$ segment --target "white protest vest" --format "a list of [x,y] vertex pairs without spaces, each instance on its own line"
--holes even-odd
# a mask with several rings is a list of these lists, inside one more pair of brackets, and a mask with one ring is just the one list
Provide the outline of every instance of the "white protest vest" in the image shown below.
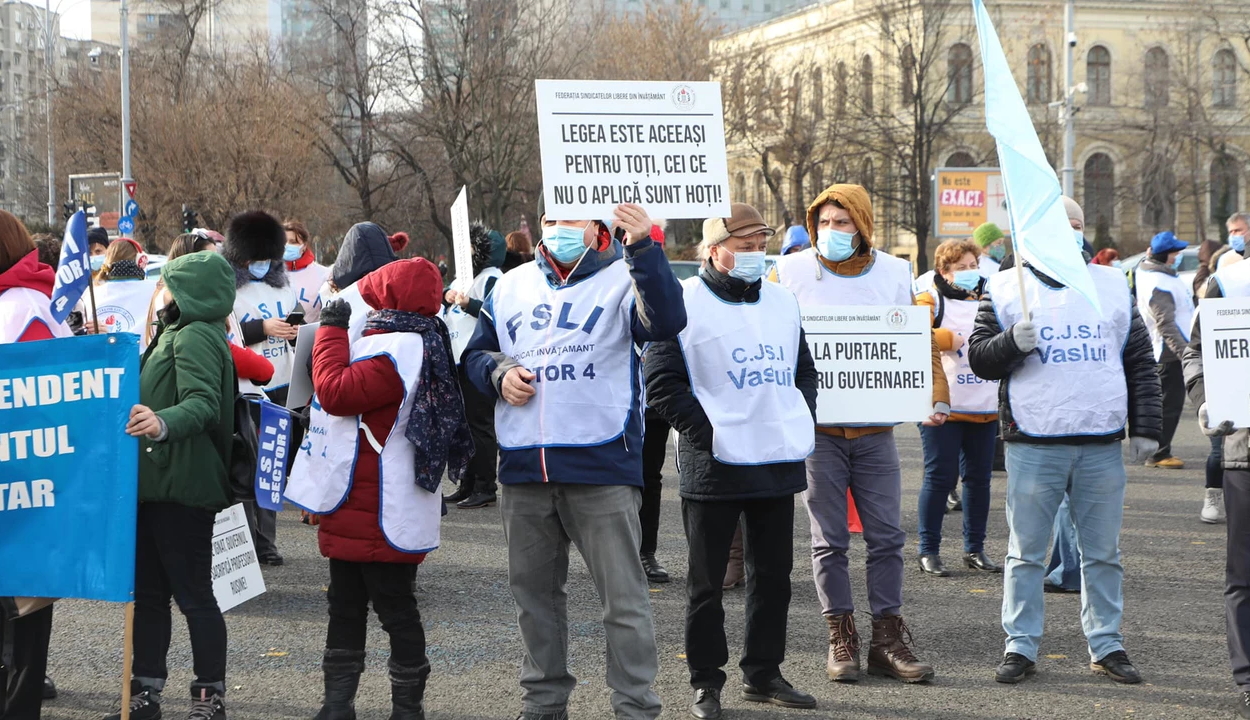
[[[299,305],[292,287],[276,288],[256,280],[237,289],[230,328],[231,340],[237,339],[241,342],[241,324],[258,319],[285,319]],[[267,336],[259,342],[248,347],[270,361],[274,367],[274,377],[264,389],[270,391],[284,388],[289,384],[294,353],[293,349],[287,340]]]
[[1164,345],[1163,336],[1149,307],[1149,301],[1155,289],[1170,293],[1174,299],[1175,313],[1175,322],[1186,342],[1189,340],[1194,318],[1195,308],[1192,296],[1192,286],[1179,277],[1162,272],[1139,269],[1136,275],[1137,299],[1137,307],[1152,340],[1154,359],[1158,362],[1161,358]]
[[390,333],[363,338],[352,344],[353,363],[384,355],[393,362],[404,383],[405,395],[394,424],[385,438],[374,437],[359,416],[347,417],[332,416],[324,411],[316,397],[312,400],[310,426],[303,443],[297,452],[284,496],[285,500],[313,514],[332,514],[346,501],[350,493],[361,434],[379,453],[379,526],[389,544],[400,551],[414,553],[430,552],[439,546],[442,503],[440,493],[431,493],[416,485],[413,446],[405,434],[415,397],[423,356],[423,341],[417,333]]
[[71,337],[72,333],[66,325],[53,319],[51,312],[51,302],[48,296],[32,288],[20,287],[12,287],[0,292],[0,344],[16,343],[33,323],[40,322],[46,326],[54,338]]
[[89,322],[98,317],[100,333],[134,333],[144,338],[147,330],[146,324],[153,295],[157,287],[157,278],[140,280],[110,280],[94,286],[95,310],[94,317],[91,302],[91,292],[83,292],[84,320]]
[[930,291],[934,288],[934,281],[935,271],[931,270],[918,276],[913,282],[912,286],[913,294],[917,296]]
[[851,277],[838,275],[830,271],[818,261],[815,249],[809,249],[780,258],[777,262],[778,281],[795,295],[800,307],[861,305],[872,306],[911,305],[913,301],[911,267],[907,261],[873,249],[874,260],[865,273]]
[[[1220,288],[1222,296],[1226,298],[1242,297],[1250,295],[1250,263],[1235,262],[1222,268],[1212,275]],[[1227,255],[1234,254],[1231,250]]]
[[[466,347],[477,327],[478,319],[460,309],[459,305],[452,305],[443,309],[441,316],[448,329],[453,355],[459,365]],[[490,267],[481,271],[474,279],[468,295],[472,299],[484,302],[487,298],[486,285],[491,278],[498,279],[504,275],[498,267]]]
[[584,279],[568,285],[553,287],[535,262],[521,266],[499,280],[493,290],[493,318],[500,350],[538,376],[530,384],[537,391],[524,406],[515,407],[499,399],[495,415],[499,446],[506,451],[540,447],[582,447],[602,445],[623,435],[630,411],[641,403],[636,391],[640,369],[633,343],[630,320],[635,295],[626,262],[617,261]]
[[803,395],[794,385],[801,326],[799,307],[792,293],[773,283],[763,283],[757,303],[728,304],[711,292],[699,276],[683,281],[684,299],[689,322],[678,338],[690,374],[693,393],[711,422],[713,433],[712,455],[720,462],[733,465],[760,465],[805,460],[815,448],[815,425]]
[[348,328],[349,342],[354,342],[362,337],[367,316],[373,309],[364,300],[359,291],[357,284],[353,284],[347,288],[337,292],[333,291],[327,282],[322,288],[319,296],[324,306],[330,302],[341,299],[347,302],[352,310]]
[[[1039,332],[1039,345],[1012,374],[1007,391],[1014,420],[1024,435],[1036,437],[1107,435],[1120,431],[1126,425],[1128,394],[1122,358],[1130,327],[1132,301],[1125,276],[1116,268],[1090,265],[1089,269],[1102,305],[1101,318],[1087,300],[1070,288],[1053,289],[1040,282],[1030,270],[1024,273],[1032,320]],[[989,280],[990,293],[1001,327],[1006,331],[1022,319],[1019,284],[1015,273],[998,273]]]
[[297,299],[303,307],[307,324],[318,321],[322,305],[322,301],[319,293],[328,273],[328,268],[314,262],[301,269],[287,272],[291,288],[295,291]]
[[992,275],[1000,271],[1002,264],[987,255],[983,254],[978,257],[978,270],[983,277],[988,278]]
[[929,291],[934,301],[934,314],[941,308],[942,316],[939,326],[965,338],[965,344],[958,351],[941,351],[941,359],[949,388],[952,413],[983,415],[997,413],[998,381],[983,380],[970,370],[967,341],[971,337],[979,300],[958,300],[941,297],[937,288]]

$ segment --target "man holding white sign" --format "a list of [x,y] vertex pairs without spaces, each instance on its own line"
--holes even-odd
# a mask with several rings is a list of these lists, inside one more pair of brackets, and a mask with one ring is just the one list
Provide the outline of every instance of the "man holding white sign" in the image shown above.
[[[820,376],[815,450],[806,462],[808,487],[803,496],[810,516],[814,577],[830,632],[827,672],[831,681],[857,681],[860,669],[859,647],[846,553],[848,548],[847,493],[849,488],[862,522],[867,546],[868,591],[873,619],[868,671],[914,683],[933,679],[934,667],[917,659],[904,638],[909,636],[901,615],[905,533],[901,527],[901,472],[892,427],[907,420],[942,425],[949,412],[949,396],[939,352],[930,334],[927,311],[913,305],[911,264],[872,248],[874,221],[870,197],[862,186],[838,183],[825,190],[808,208],[807,225],[814,247],[779,259],[775,278],[793,293],[813,325],[804,324]],[[843,365],[822,367],[822,361],[836,360],[840,352]],[[848,399],[862,393],[865,400]]]

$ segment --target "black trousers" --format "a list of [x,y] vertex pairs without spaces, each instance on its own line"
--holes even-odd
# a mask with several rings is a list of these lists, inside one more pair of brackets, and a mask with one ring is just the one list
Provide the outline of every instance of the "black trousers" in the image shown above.
[[479,392],[469,379],[463,365],[458,368],[459,380],[466,413],[466,418],[474,445],[474,454],[467,468],[463,482],[465,488],[475,493],[497,494],[498,447],[494,423],[495,402]]
[[213,592],[211,576],[214,512],[172,503],[147,503],[139,505],[137,526],[133,676],[147,686],[161,691],[168,676],[167,656],[171,640],[171,597],[175,600],[186,621],[191,641],[195,679],[192,688],[209,687],[224,694],[227,650],[226,625]]
[[426,653],[426,638],[414,591],[417,565],[396,563],[361,563],[330,559],[329,616],[326,649],[365,651],[369,603],[372,602],[374,610],[390,638],[391,664],[402,668],[426,670],[423,676],[428,676],[429,665]]
[[1162,407],[1163,423],[1159,451],[1154,455],[1154,460],[1162,460],[1171,457],[1171,444],[1183,411],[1186,393],[1185,384],[1181,361],[1173,359],[1161,362],[1156,366],[1162,389]]
[[53,605],[20,618],[10,619],[0,612],[0,697],[0,717],[4,720],[39,720],[41,712],[42,694],[53,616]]
[[654,554],[657,548],[662,494],[662,472],[666,459],[667,445],[670,426],[656,411],[648,407],[644,414],[643,477],[642,505],[639,512],[642,534],[640,554]]
[[1224,473],[1224,499],[1227,518],[1227,534],[1225,595],[1227,638],[1233,679],[1239,691],[1250,691],[1250,470],[1226,469]]
[[728,659],[722,589],[731,544],[741,515],[744,519],[744,548],[746,575],[746,608],[745,649],[739,664],[745,681],[757,687],[779,676],[785,652],[793,554],[794,497],[715,502],[682,500],[683,521],[689,546],[685,646],[692,688],[722,688],[727,678],[723,668]]

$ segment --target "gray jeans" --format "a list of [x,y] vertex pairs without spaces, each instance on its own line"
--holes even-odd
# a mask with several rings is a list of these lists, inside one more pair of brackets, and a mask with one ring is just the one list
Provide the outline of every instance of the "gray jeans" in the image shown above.
[[612,690],[611,703],[617,719],[648,720],[660,716],[661,701],[651,687],[659,669],[648,586],[639,558],[641,493],[636,487],[533,483],[503,486],[500,503],[509,556],[509,578],[525,652],[520,675],[524,712],[551,713],[564,709],[577,681],[568,668],[567,580],[570,542],[575,543],[587,566],[603,604],[603,622],[607,643],[607,684]]

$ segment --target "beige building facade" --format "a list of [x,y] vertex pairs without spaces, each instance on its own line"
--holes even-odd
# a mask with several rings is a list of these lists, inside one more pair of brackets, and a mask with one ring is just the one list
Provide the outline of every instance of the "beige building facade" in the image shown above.
[[[831,0],[726,36],[713,43],[725,89],[731,177],[735,197],[757,205],[774,225],[801,218],[801,209],[824,185],[839,181],[863,183],[873,194],[878,217],[878,244],[901,256],[914,257],[933,198],[926,185],[936,167],[997,166],[996,153],[984,123],[980,54],[969,3],[913,0]],[[1128,0],[1083,0],[1076,5],[1076,32],[1073,38],[1076,115],[1075,197],[1085,208],[1089,239],[1135,253],[1159,230],[1173,230],[1189,242],[1221,238],[1226,215],[1250,206],[1250,14],[1243,3],[1203,0],[1163,2]],[[1069,39],[1064,37],[1063,0],[990,0],[987,4],[1048,155],[1062,171],[1062,131],[1056,102],[1063,98],[1063,61]],[[929,258],[939,239],[922,236]]]

